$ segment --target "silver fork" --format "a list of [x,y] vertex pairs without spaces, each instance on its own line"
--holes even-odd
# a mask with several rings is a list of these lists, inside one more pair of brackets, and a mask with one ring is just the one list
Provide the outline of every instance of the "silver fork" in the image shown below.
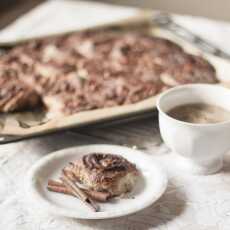
[[156,13],[153,17],[153,23],[165,29],[170,31],[185,40],[193,44],[199,48],[203,51],[226,59],[230,59],[230,55],[213,44],[205,40],[199,36],[195,34],[189,30],[187,28],[183,27],[175,22],[170,14],[166,13],[158,12],[160,13]]

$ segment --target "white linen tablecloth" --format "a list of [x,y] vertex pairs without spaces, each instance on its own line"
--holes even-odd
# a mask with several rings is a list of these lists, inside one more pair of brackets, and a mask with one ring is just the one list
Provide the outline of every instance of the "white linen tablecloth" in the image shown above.
[[[145,230],[149,229],[160,230],[230,230],[230,155],[226,154],[224,168],[220,173],[208,176],[195,176],[187,175],[178,171],[169,151],[161,141],[157,124],[157,120],[147,119],[146,121],[136,122],[112,128],[94,130],[74,135],[68,132],[21,142],[4,145],[0,146],[0,230],[74,230],[79,229],[120,230],[124,229],[131,230]],[[52,151],[67,147],[92,143],[122,143],[146,147],[145,151],[168,171],[169,179],[169,185],[166,192],[158,202],[150,207],[136,214],[120,218],[108,220],[79,220],[55,216],[45,213],[34,206],[29,205],[23,186],[25,176],[30,166],[43,156]],[[61,0],[63,1],[50,1],[43,4],[18,20],[0,33],[0,42],[33,35],[38,35],[93,25],[100,23],[128,18],[136,13],[137,9],[110,6],[103,4]],[[175,16],[178,22],[224,49],[230,52],[230,24],[222,22],[217,22],[205,19],[186,16]]]

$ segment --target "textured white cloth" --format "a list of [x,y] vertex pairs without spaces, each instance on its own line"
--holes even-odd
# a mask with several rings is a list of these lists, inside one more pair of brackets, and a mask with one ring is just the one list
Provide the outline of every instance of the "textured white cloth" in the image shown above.
[[[0,146],[0,229],[9,230],[74,230],[85,229],[90,230],[94,229],[105,230],[109,229],[118,230],[147,230],[151,229],[158,230],[230,230],[230,224],[230,156],[226,155],[224,170],[220,173],[210,176],[191,176],[177,171],[176,165],[166,147],[161,142],[157,126],[157,121],[148,120],[143,122],[101,130],[92,131],[91,135],[96,136],[82,135],[75,136],[67,133],[16,143]],[[121,143],[143,145],[147,148],[148,154],[161,164],[169,172],[169,186],[162,198],[154,205],[136,214],[111,220],[90,221],[76,220],[48,215],[28,204],[23,185],[25,175],[32,164],[49,152],[76,145],[94,143]],[[25,37],[84,27],[110,21],[123,19],[134,15],[137,11],[131,8],[114,7],[96,3],[61,1],[51,1],[45,3],[21,18],[0,33],[0,41],[7,41]],[[176,16],[176,20],[183,25],[213,42],[226,50],[230,51],[230,24],[203,19],[184,16]]]
[[0,32],[0,42],[13,41],[19,39],[49,34],[63,32],[72,30],[77,29],[82,29],[91,26],[114,22],[121,20],[126,19],[136,14],[138,10],[134,8],[128,7],[112,6],[107,4],[83,1],[59,0],[52,0],[44,3],[37,7],[33,10],[17,20],[7,27]]

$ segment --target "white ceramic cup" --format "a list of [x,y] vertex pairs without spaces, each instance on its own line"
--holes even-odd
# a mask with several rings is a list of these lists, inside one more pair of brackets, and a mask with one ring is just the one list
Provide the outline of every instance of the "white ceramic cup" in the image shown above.
[[190,85],[179,86],[166,91],[160,95],[157,102],[157,106],[159,113],[159,123],[161,135],[165,143],[175,154],[175,164],[180,168],[195,174],[210,174],[219,171],[223,165],[223,156],[230,148],[230,121],[212,124],[197,124],[180,121],[168,116],[166,112],[175,107],[180,105],[192,103],[204,103],[212,105],[217,105],[230,111],[230,90],[220,86],[204,84],[188,84]]

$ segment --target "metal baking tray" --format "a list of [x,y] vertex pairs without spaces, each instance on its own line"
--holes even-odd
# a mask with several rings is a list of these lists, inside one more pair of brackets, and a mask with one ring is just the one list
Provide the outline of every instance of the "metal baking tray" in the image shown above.
[[[116,122],[120,123],[152,116],[155,112],[157,95],[134,104],[113,107],[80,112],[69,116],[59,117],[48,120],[45,116],[43,112],[39,111],[3,114],[0,115],[0,144],[7,143],[37,136],[46,135],[55,132],[72,128],[95,127],[99,125],[112,124]],[[196,37],[191,40],[192,33],[188,37],[189,32],[180,27],[176,30],[176,25],[171,19],[169,15],[161,14],[154,14],[147,11],[141,11],[136,16],[121,22],[88,28],[87,30],[111,30],[128,31],[132,30],[145,32],[156,36],[168,38],[182,46],[187,52],[204,56],[207,59],[213,64],[217,71],[217,75],[220,81],[223,82],[227,81],[230,75],[230,62],[226,59],[228,58],[227,54],[223,53],[215,47],[199,38]],[[38,38],[32,38],[30,39],[17,41],[9,43],[0,44],[1,48],[0,52],[8,52],[6,50],[23,42],[33,40]],[[58,34],[46,36],[46,37],[64,35],[63,34]],[[75,30],[67,33],[77,32]],[[198,44],[203,44],[203,48]],[[216,55],[223,56],[218,58]],[[206,50],[208,46],[210,50]],[[184,36],[187,32],[187,36],[183,37]]]

